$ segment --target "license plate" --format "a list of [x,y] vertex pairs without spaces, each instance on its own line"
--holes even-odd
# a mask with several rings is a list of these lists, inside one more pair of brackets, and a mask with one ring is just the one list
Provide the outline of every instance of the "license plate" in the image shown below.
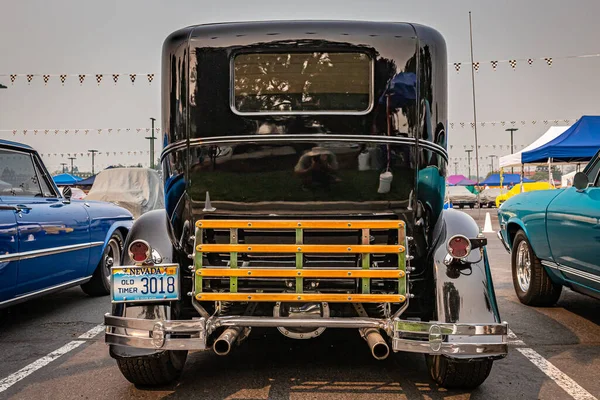
[[112,279],[111,283],[112,299],[112,303],[129,302],[160,301],[165,301],[178,300],[180,296],[179,291],[179,267],[176,263],[167,265],[115,267],[111,268],[111,275]]

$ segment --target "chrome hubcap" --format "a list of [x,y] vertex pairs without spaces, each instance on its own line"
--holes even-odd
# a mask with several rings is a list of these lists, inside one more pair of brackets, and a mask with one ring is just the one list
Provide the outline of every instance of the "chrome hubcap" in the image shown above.
[[119,266],[121,257],[121,250],[118,241],[115,239],[110,239],[106,247],[104,257],[104,266],[106,270],[106,276],[110,283],[111,272],[110,269],[114,266]]
[[521,290],[524,292],[527,292],[530,286],[531,276],[531,259],[530,254],[529,247],[526,241],[522,241],[518,247],[516,261],[516,267],[517,281]]

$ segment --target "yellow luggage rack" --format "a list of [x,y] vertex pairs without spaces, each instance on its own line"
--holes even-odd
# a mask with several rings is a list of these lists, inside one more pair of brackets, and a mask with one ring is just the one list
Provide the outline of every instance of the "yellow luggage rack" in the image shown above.
[[[196,222],[194,267],[195,273],[195,298],[200,301],[263,301],[268,302],[279,301],[288,302],[303,301],[358,302],[372,303],[389,302],[399,303],[406,301],[406,275],[405,226],[404,221],[394,220],[366,220],[350,221],[328,220],[200,220]],[[304,257],[306,253],[353,254],[361,254],[362,269],[333,269],[319,268],[303,269]],[[303,278],[350,278],[361,279],[362,293],[303,293]],[[238,292],[238,278],[294,278],[296,283],[296,293],[280,293]],[[238,253],[266,253],[295,254],[295,268],[239,268],[238,261]],[[361,230],[361,245],[304,244],[304,230]],[[238,232],[240,230],[295,230],[295,244],[244,244],[238,242]],[[398,245],[370,245],[370,229],[392,229],[398,231]],[[370,282],[371,278],[394,279],[399,283],[397,293],[389,294],[370,294]],[[371,268],[371,254],[398,254],[398,269]],[[203,229],[228,229],[230,233],[230,244],[203,243]],[[203,266],[203,253],[230,253],[229,267],[210,268]],[[203,279],[213,277],[229,278],[230,283],[229,292],[203,292]]]

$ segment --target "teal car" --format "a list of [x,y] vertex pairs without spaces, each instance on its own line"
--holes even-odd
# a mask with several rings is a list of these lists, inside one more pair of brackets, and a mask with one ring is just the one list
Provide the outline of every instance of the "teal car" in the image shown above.
[[579,172],[575,177],[573,187],[557,190],[545,190],[522,193],[507,200],[498,210],[500,228],[498,236],[511,256],[513,283],[517,296],[522,303],[534,306],[550,306],[558,301],[563,285],[575,291],[600,299],[600,166],[599,151],[592,159],[583,172]]

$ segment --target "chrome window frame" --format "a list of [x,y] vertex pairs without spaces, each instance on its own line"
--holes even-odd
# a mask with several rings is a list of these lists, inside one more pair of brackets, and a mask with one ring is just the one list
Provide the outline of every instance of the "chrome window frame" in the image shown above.
[[[371,54],[365,51],[356,50],[354,51],[348,51],[333,49],[313,49],[289,49],[285,51],[280,51],[268,49],[254,50],[246,49],[230,53],[230,86],[229,90],[230,104],[230,108],[233,113],[240,116],[268,116],[307,115],[342,115],[363,116],[372,112],[375,106],[375,82],[374,78],[375,72],[375,61]],[[369,80],[369,104],[366,110],[358,111],[344,110],[346,111],[324,110],[290,111],[254,111],[248,112],[237,110],[235,102],[235,58],[240,55],[245,54],[279,54],[302,53],[307,54],[312,52],[328,53],[350,53],[354,54],[359,53],[365,54],[369,60],[370,67],[369,71],[370,75]]]

